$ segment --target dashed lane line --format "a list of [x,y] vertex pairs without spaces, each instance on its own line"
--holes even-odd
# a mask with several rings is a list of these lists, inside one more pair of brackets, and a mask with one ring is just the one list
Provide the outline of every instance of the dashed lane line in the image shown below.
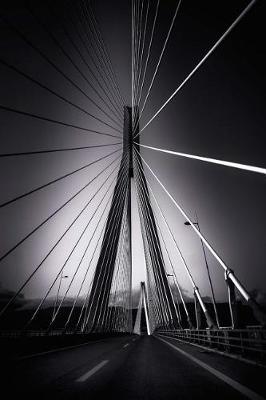
[[79,378],[76,381],[76,382],[81,383],[85,382],[87,380],[98,371],[106,365],[109,361],[110,360],[104,360],[98,364],[93,368],[87,372]]

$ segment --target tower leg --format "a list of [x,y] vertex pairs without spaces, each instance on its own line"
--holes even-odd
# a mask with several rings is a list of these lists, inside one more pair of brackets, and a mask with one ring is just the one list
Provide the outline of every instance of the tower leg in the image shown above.
[[125,206],[125,202],[128,201],[127,208],[127,216],[129,227],[131,233],[130,202],[130,179],[132,167],[130,154],[131,132],[132,128],[131,123],[131,108],[125,106],[124,111],[124,125],[123,152],[112,201],[106,225],[99,257],[95,272],[95,275],[88,303],[88,312],[87,325],[85,328],[87,332],[98,331],[103,332],[108,329],[107,322],[105,316],[108,315],[108,307],[109,299],[113,278],[123,217],[123,211]]

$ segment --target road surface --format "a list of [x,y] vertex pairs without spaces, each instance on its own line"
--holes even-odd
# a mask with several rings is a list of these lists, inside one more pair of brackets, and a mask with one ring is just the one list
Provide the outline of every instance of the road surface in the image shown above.
[[239,361],[226,358],[186,344],[181,344],[174,340],[163,337],[133,336],[128,336],[102,340],[77,347],[43,354],[10,362],[1,374],[2,378],[1,389],[7,391],[5,399],[76,399],[98,400],[102,399],[149,400],[177,400],[210,399],[237,400],[250,398],[256,400],[262,399],[265,394],[264,383],[266,376],[266,370]]

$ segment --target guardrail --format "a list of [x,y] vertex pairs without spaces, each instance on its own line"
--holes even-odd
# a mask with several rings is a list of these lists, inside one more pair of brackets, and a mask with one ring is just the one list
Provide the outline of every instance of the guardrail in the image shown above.
[[0,331],[0,338],[10,338],[23,337],[21,336],[28,337],[34,337],[55,336],[59,336],[63,334],[68,335],[74,335],[72,334],[78,335],[82,335],[82,333],[78,332],[71,331],[57,330],[53,330],[49,332],[46,330],[40,330],[20,331],[8,331],[2,330],[4,331]]
[[87,337],[88,335],[93,336],[100,335],[121,335],[131,333],[129,332],[123,332],[118,330],[116,331],[104,332],[100,332],[90,333],[73,330],[57,329],[55,330],[50,330],[52,331],[44,330],[29,330],[25,331],[21,330],[4,330],[0,331],[0,339],[3,338],[9,338],[32,337],[44,337],[65,336],[63,337],[70,336],[76,336],[83,337],[81,336]]
[[232,354],[240,356],[240,357],[256,361],[261,363],[266,364],[266,329],[260,329],[251,327],[246,329],[232,329],[222,328],[215,330],[208,329],[200,330],[191,330],[187,329],[181,330],[164,330],[155,332],[161,334],[186,342],[200,345],[206,348],[222,352],[226,354]]

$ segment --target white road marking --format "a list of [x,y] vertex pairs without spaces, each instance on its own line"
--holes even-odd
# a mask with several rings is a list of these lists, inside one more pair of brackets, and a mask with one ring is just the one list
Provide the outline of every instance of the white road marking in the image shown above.
[[[213,348],[208,348],[210,347],[200,345],[196,343],[189,342],[188,344],[191,346],[202,349],[205,353],[207,349],[209,353],[215,353],[220,355],[225,356],[229,358],[235,359],[242,362],[253,365],[261,367],[265,369],[266,369],[266,368],[265,364],[263,364],[259,363],[259,362],[244,358],[241,355],[226,353]],[[172,338],[170,339],[179,342],[180,344],[184,344],[184,341],[175,337],[169,337],[169,335],[167,335],[159,334],[159,336],[167,338]]]
[[200,366],[208,371],[212,374],[232,387],[239,392],[247,397],[252,400],[265,400],[265,398],[259,395],[250,389],[241,384],[224,374],[212,367],[184,351],[165,340],[156,336],[155,336],[157,339],[165,343],[172,348],[180,353]]
[[125,348],[129,346],[129,343],[128,343],[124,345],[123,348]]
[[93,368],[76,380],[76,382],[84,382],[93,375],[99,370],[106,365],[109,361],[110,360],[105,360],[101,362]]

